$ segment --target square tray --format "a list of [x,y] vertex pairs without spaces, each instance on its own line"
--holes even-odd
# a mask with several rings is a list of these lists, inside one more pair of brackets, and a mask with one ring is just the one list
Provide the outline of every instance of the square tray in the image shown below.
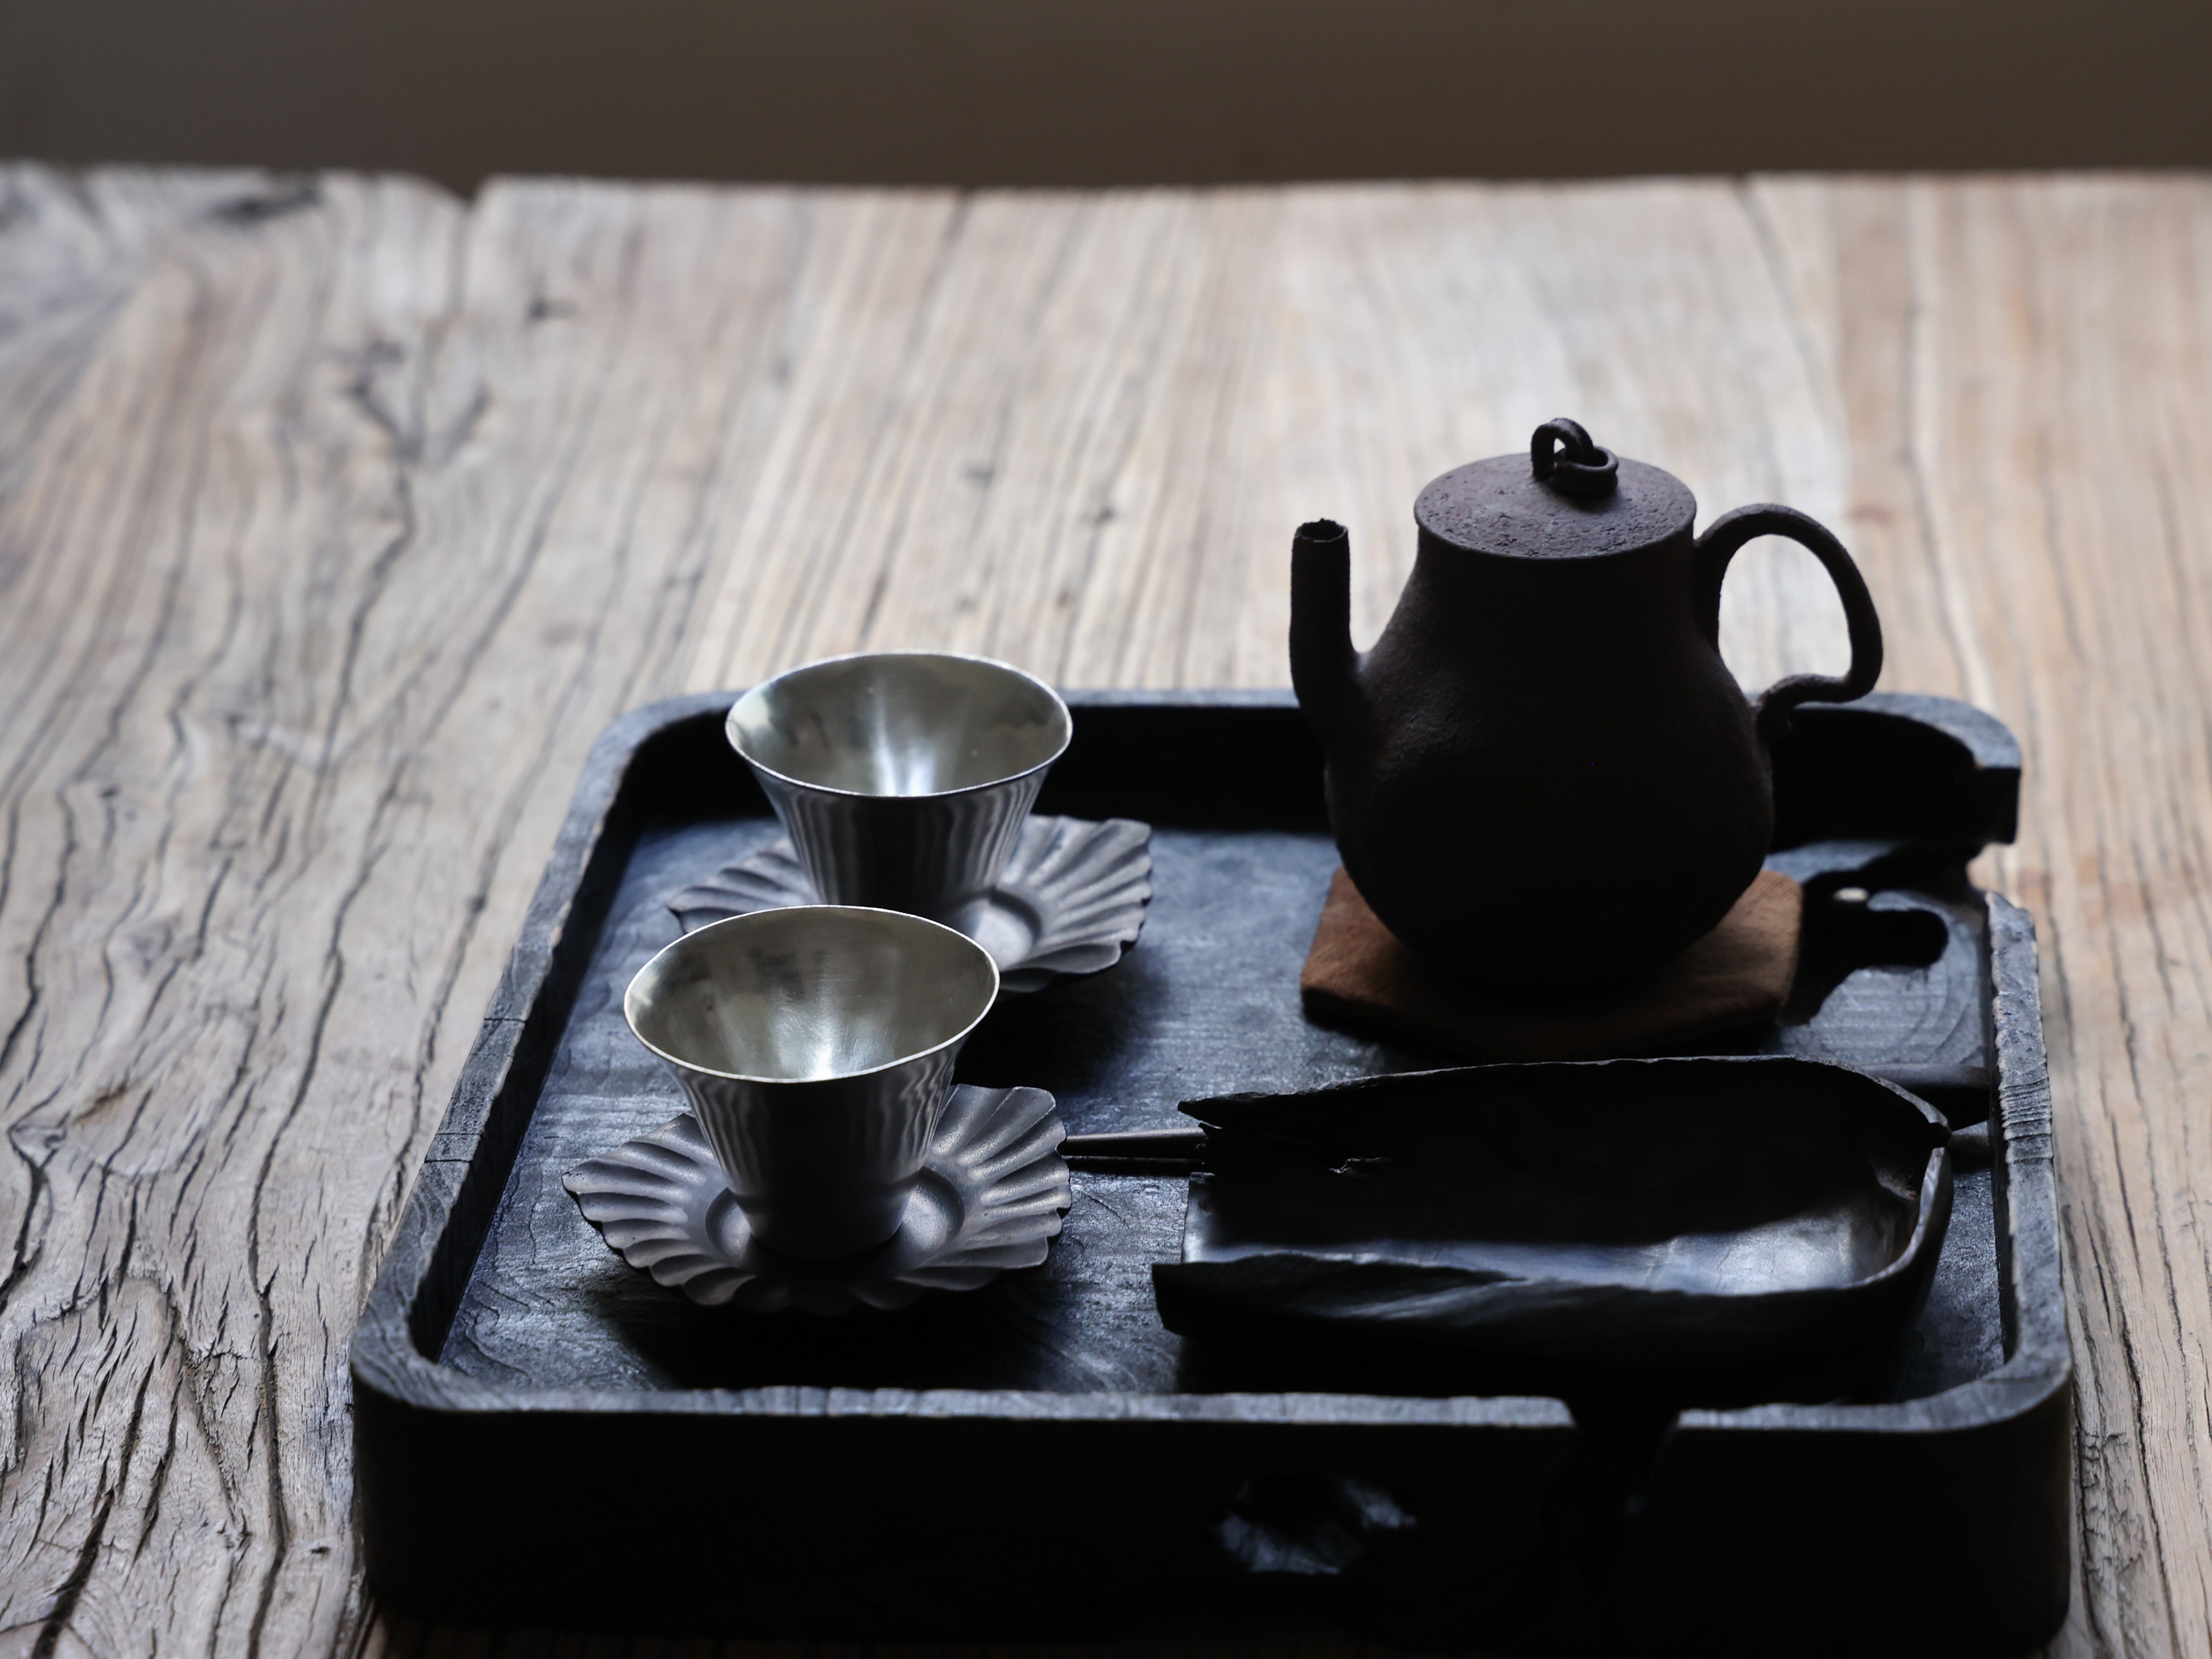
[[997,1634],[1087,1627],[1167,1595],[1310,1589],[1417,1638],[1608,1651],[1857,1651],[2014,1652],[2061,1621],[2068,1596],[2070,1396],[2032,927],[2022,911],[1968,884],[1966,861],[2014,830],[2019,754],[2002,725],[1962,703],[1893,695],[1802,711],[1776,757],[1778,850],[1769,861],[1807,884],[1808,949],[1796,1003],[1735,1049],[1841,1060],[1917,1089],[1956,1125],[1954,1213],[1926,1306],[1899,1339],[1879,1395],[1856,1401],[1665,1412],[1551,1398],[1338,1392],[1320,1355],[1311,1377],[1259,1374],[1165,1331],[1154,1311],[1148,1267],[1179,1251],[1186,1169],[1111,1135],[1177,1127],[1180,1100],[1449,1064],[1450,1056],[1315,1027],[1300,1015],[1297,980],[1332,867],[1316,745],[1286,693],[1073,696],[1075,736],[1036,810],[1152,823],[1155,896],[1140,944],[1115,969],[1002,1003],[962,1054],[961,1081],[1050,1089],[1072,1133],[1076,1200],[1045,1267],[893,1315],[756,1319],[697,1308],[620,1262],[560,1187],[566,1170],[682,1109],[677,1085],[627,1033],[619,998],[634,969],[678,932],[666,896],[778,833],[763,799],[720,737],[727,693],[672,700],[633,713],[602,737],[354,1340],[356,1470],[369,1578],[395,1602],[440,1618],[769,1634]]

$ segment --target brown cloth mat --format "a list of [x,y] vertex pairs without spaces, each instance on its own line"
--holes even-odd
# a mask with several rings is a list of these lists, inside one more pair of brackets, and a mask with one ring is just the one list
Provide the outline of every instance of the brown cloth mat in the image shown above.
[[1779,1012],[1790,989],[1797,965],[1803,896],[1797,883],[1785,875],[1763,871],[1714,930],[1693,943],[1654,978],[1622,989],[1572,997],[1506,998],[1440,981],[1376,919],[1341,866],[1335,872],[1301,980],[1304,1010],[1317,1023],[1426,1041],[1483,1061],[1591,1060],[1648,1053],[1705,1036],[1765,1021]]

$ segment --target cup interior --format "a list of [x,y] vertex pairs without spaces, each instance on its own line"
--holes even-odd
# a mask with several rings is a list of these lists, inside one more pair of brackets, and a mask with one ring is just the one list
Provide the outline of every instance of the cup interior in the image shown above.
[[985,659],[922,653],[884,653],[831,659],[789,671],[746,692],[731,710],[726,728],[733,749],[750,763],[805,786],[867,796],[922,796],[973,789],[1010,780],[1050,763],[1066,749],[1072,731],[1068,710],[1052,689],[1022,672]]
[[902,913],[843,907],[796,907],[733,917],[706,927],[664,949],[635,975],[624,998],[625,1013],[636,1036],[664,1057],[699,1071],[770,1082],[809,1081],[863,1074],[926,1054],[964,1036],[990,1009],[998,990],[998,972],[988,951],[952,929]]

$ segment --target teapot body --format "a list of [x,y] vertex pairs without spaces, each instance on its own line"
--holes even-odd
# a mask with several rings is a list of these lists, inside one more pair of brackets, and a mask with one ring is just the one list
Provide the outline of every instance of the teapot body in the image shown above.
[[1326,742],[1328,805],[1346,871],[1380,920],[1421,956],[1479,985],[1532,992],[1584,988],[1649,973],[1718,922],[1760,870],[1773,822],[1770,766],[1747,700],[1721,659],[1694,585],[1693,546],[1687,533],[1659,544],[1590,560],[1529,562],[1425,544],[1390,623],[1358,668],[1364,721]]
[[[1431,482],[1415,506],[1420,549],[1393,617],[1364,659],[1349,645],[1349,547],[1340,527],[1322,521],[1302,528],[1293,550],[1291,657],[1299,702],[1323,744],[1329,817],[1349,876],[1382,922],[1440,974],[1492,990],[1547,994],[1592,990],[1648,975],[1720,921],[1759,872],[1774,827],[1769,744],[1803,700],[1846,701],[1871,689],[1881,663],[1879,625],[1857,571],[1833,537],[1805,515],[1772,505],[1737,509],[1695,537],[1695,499],[1671,474],[1600,450],[1571,421],[1538,428],[1530,455],[1474,463]],[[1794,538],[1826,564],[1844,601],[1854,657],[1847,677],[1797,676],[1750,701],[1721,659],[1717,638],[1720,586],[1735,550],[1766,533]]]

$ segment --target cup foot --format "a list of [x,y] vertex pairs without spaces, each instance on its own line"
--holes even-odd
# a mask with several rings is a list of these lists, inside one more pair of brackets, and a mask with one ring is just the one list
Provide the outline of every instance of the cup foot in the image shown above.
[[900,1234],[911,1203],[911,1194],[886,1227],[878,1218],[866,1224],[799,1221],[779,1225],[757,1216],[746,1214],[740,1204],[733,1202],[741,1223],[750,1233],[753,1248],[793,1264],[850,1261],[880,1249]]

